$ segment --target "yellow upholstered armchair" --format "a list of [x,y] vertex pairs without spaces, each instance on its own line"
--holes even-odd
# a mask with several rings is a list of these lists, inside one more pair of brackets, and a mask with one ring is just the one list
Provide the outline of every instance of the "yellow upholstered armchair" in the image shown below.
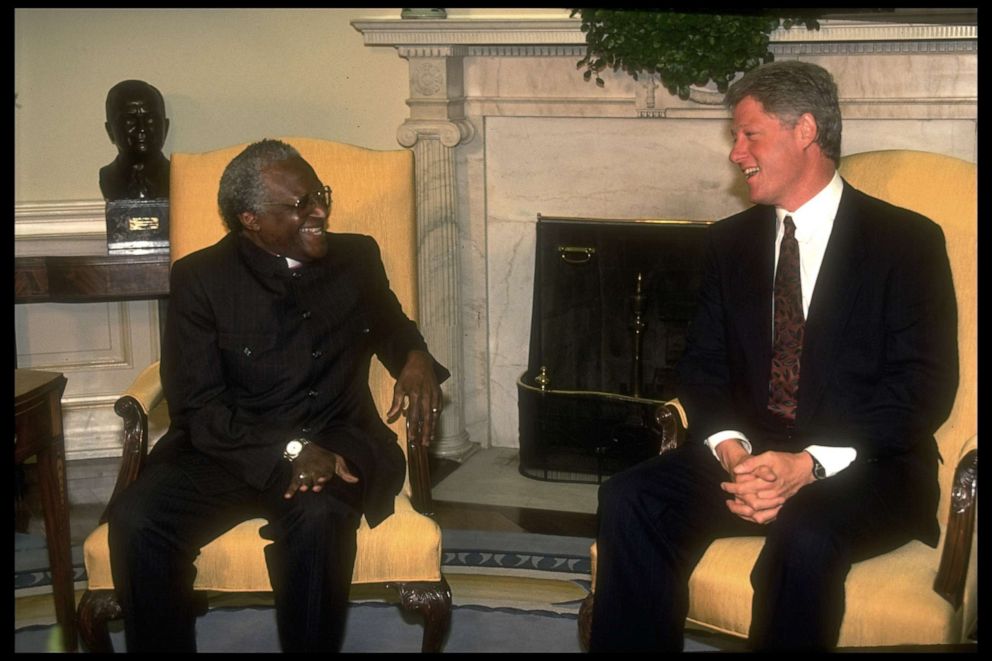
[[[286,138],[314,168],[320,179],[334,187],[334,207],[329,226],[330,231],[369,234],[377,240],[391,286],[409,317],[416,319],[417,285],[414,168],[412,151],[375,151],[323,140]],[[410,469],[404,487],[395,500],[395,513],[372,530],[363,517],[358,532],[353,584],[385,584],[397,587],[403,608],[418,611],[426,618],[422,651],[438,651],[450,622],[451,593],[441,571],[441,530],[429,516],[431,510],[430,485],[425,448],[408,442],[403,417],[392,425],[407,456]],[[171,166],[170,243],[171,261],[218,241],[226,232],[217,208],[217,194],[221,172],[246,144],[201,154],[173,153]],[[197,560],[196,590],[228,592],[267,592],[271,590],[263,552],[265,541],[257,532],[266,521],[255,519],[239,524],[203,548]],[[105,514],[101,524],[83,543],[88,586],[77,610],[83,644],[92,651],[112,651],[106,622],[121,616],[111,576]],[[112,500],[139,475],[148,449],[148,414],[164,399],[157,362],[146,369],[114,406],[124,420],[124,454]],[[383,413],[393,399],[393,380],[376,359],[370,373],[370,391]]]
[[[861,191],[920,213],[937,222],[944,230],[957,299],[960,381],[953,410],[936,435],[943,462],[939,469],[940,499],[938,514],[941,532],[940,544],[935,550],[915,540],[885,555],[854,564],[846,582],[846,606],[838,646],[851,648],[919,645],[946,645],[966,642],[977,626],[977,185],[975,164],[937,154],[903,150],[857,153],[843,158],[839,169],[843,177]],[[739,537],[713,541],[691,576],[688,626],[746,638],[750,626],[752,590],[748,576],[765,540],[761,537]],[[662,430],[662,452],[681,444],[689,422],[677,399],[661,406],[656,417]],[[582,604],[579,622],[581,639],[588,644],[594,592]],[[596,545],[592,547],[593,591],[595,587]]]

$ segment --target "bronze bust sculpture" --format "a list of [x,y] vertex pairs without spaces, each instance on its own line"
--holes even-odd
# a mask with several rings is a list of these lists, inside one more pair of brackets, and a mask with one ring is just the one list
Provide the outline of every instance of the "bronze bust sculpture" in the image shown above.
[[106,129],[112,143],[117,146],[118,154],[115,160],[100,170],[99,181],[102,194],[106,200],[167,198],[169,194],[169,161],[161,152],[170,125],[166,116],[163,96],[155,87],[141,80],[125,80],[111,88],[106,99]]

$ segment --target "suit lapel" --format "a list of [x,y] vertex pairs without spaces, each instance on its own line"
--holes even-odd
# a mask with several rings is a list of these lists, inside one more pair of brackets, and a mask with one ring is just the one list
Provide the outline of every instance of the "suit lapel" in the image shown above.
[[753,242],[757,248],[741,253],[737,282],[742,288],[742,295],[736,299],[743,302],[732,322],[738,327],[742,342],[752,360],[749,360],[747,378],[750,384],[749,392],[753,393],[755,406],[761,410],[767,403],[772,347],[772,312],[774,277],[774,256],[776,223],[774,207],[763,207],[757,220],[758,230],[744,239],[741,246],[745,246]]
[[845,182],[841,200],[817,279],[806,322],[800,375],[800,399],[797,414],[797,426],[807,421],[815,411],[829,377],[837,343],[841,338],[862,281],[862,264],[865,258],[861,236],[862,209],[857,192]]

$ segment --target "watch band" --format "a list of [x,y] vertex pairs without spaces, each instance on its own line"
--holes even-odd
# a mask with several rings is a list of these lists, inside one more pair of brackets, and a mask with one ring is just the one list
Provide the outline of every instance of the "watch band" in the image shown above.
[[812,473],[813,477],[817,480],[826,479],[826,471],[824,467],[812,453],[808,452],[812,459],[813,463],[812,469]]

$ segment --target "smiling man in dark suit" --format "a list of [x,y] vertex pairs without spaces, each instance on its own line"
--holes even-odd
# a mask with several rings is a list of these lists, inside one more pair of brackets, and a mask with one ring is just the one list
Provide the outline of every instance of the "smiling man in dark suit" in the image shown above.
[[756,649],[824,649],[836,646],[844,610],[844,582],[852,563],[887,552],[915,538],[935,547],[939,533],[936,520],[938,451],[933,434],[949,412],[957,386],[956,305],[943,234],[931,220],[858,192],[839,176],[841,121],[836,85],[828,72],[815,65],[791,61],[763,65],[747,74],[730,88],[726,101],[733,113],[731,161],[741,170],[755,206],[711,226],[700,303],[680,369],[679,396],[690,422],[688,443],[613,477],[600,490],[597,586],[591,637],[591,650],[682,650],[690,574],[712,539],[740,535],[763,535],[767,539],[750,577],[754,590],[750,643]]
[[162,353],[161,376],[171,415],[170,431],[157,443],[140,478],[114,504],[108,523],[114,584],[123,610],[128,651],[194,651],[193,562],[200,548],[239,522],[258,516],[269,519],[260,534],[274,542],[266,547],[266,560],[274,593],[280,642],[284,651],[336,651],[340,647],[356,548],[356,531],[363,513],[373,528],[392,513],[393,499],[403,485],[405,459],[393,433],[380,419],[367,382],[373,352],[397,380],[387,419],[392,421],[405,411],[416,441],[429,445],[441,407],[440,383],[449,372],[434,361],[415,324],[405,316],[387,281],[377,244],[369,236],[327,233],[333,193],[291,145],[266,139],[249,146],[228,165],[220,181],[219,208],[230,233],[214,245],[176,261],[171,272],[171,297]]

